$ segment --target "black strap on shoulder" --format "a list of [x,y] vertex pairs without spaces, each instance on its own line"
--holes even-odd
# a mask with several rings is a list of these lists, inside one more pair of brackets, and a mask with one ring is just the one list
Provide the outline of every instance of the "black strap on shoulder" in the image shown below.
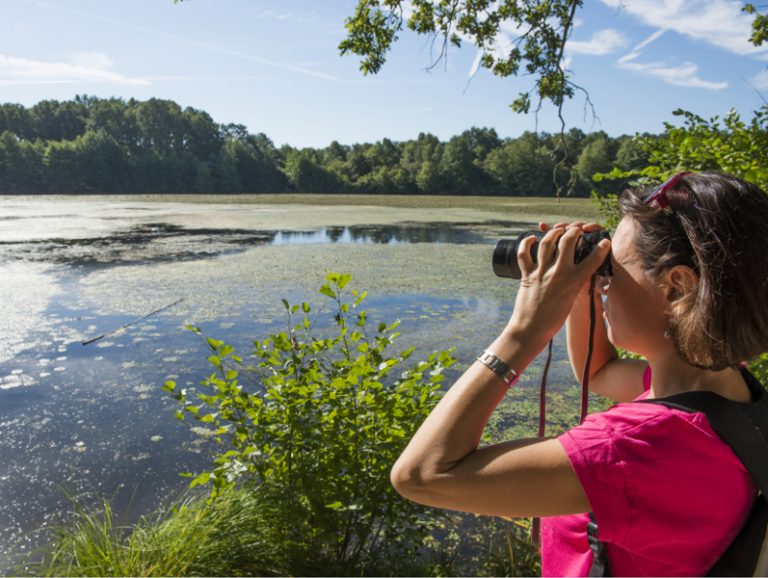
[[760,383],[746,368],[742,368],[741,372],[751,392],[753,401],[748,403],[735,402],[712,392],[700,391],[687,392],[663,398],[642,400],[638,403],[655,403],[690,412],[701,412],[705,414],[712,428],[724,442],[728,445],[750,473],[764,497],[768,498],[768,395]]
[[686,411],[704,413],[714,431],[732,450],[749,472],[761,493],[763,498],[754,504],[746,521],[739,534],[710,570],[707,576],[750,576],[762,571],[760,567],[768,522],[768,394],[759,382],[746,368],[741,368],[742,375],[750,390],[753,400],[749,403],[739,403],[710,392],[687,392],[665,398],[640,401],[647,403],[656,403]]
[[[731,449],[751,475],[762,495],[763,499],[755,503],[747,521],[738,536],[707,575],[714,576],[743,576],[752,575],[760,557],[760,550],[765,538],[768,521],[768,393],[754,376],[745,368],[741,368],[742,375],[751,393],[752,399],[750,403],[735,402],[712,392],[693,391],[662,398],[641,400],[635,403],[654,403],[689,412],[701,412],[705,414],[713,430]],[[599,541],[597,523],[592,513],[587,532],[589,544],[594,553],[590,576],[608,576],[610,571],[608,566],[605,545]]]

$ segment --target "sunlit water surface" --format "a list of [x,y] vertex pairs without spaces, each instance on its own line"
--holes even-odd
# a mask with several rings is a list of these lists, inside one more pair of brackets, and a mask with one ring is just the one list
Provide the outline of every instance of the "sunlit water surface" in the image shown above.
[[[430,211],[390,208],[233,205],[203,205],[76,199],[13,200],[0,198],[0,290],[3,296],[0,328],[0,570],[9,571],[17,558],[47,539],[45,528],[65,520],[74,500],[86,506],[108,497],[122,520],[129,521],[180,494],[188,483],[178,473],[198,470],[210,462],[203,428],[190,428],[174,419],[176,404],[160,387],[167,378],[191,388],[210,372],[201,338],[183,329],[189,322],[247,352],[251,340],[287,326],[280,298],[311,302],[325,309],[318,322],[329,325],[332,304],[316,292],[327,271],[352,272],[353,287],[370,291],[366,305],[372,320],[403,321],[399,347],[417,345],[417,359],[437,349],[455,347],[461,365],[466,364],[497,334],[510,314],[515,285],[493,276],[490,266],[492,243],[501,235],[510,236],[531,224],[493,219],[491,215],[441,210],[439,222]],[[571,383],[559,335],[551,383]],[[136,319],[173,304],[141,321]]]

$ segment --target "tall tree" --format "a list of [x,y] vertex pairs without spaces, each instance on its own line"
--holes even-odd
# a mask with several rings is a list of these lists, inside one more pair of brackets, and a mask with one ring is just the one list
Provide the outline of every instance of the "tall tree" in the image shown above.
[[526,132],[520,138],[507,140],[502,146],[492,151],[488,156],[484,164],[486,170],[496,183],[496,193],[514,196],[527,196],[531,195],[548,196],[554,194],[554,187],[551,176],[554,168],[554,162],[546,147],[546,143],[544,139],[532,132]]

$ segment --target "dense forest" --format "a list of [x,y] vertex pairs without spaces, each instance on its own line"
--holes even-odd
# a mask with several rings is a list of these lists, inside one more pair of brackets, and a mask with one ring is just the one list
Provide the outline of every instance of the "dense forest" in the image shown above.
[[[564,135],[565,147],[558,145],[560,135],[527,132],[516,138],[501,139],[492,128],[472,128],[445,142],[425,132],[414,140],[395,142],[386,138],[375,143],[345,145],[334,141],[325,149],[278,147],[263,133],[251,134],[243,124],[217,124],[206,112],[161,99],[143,101],[79,96],[70,101],[44,100],[29,108],[16,104],[0,104],[0,194],[79,193],[351,193],[550,196],[560,193],[582,197],[601,185],[591,181],[592,174],[617,168],[626,172],[646,165],[648,160],[632,136],[611,137],[603,132],[586,133],[574,128]],[[557,182],[566,186],[558,192],[552,178],[558,161]]]

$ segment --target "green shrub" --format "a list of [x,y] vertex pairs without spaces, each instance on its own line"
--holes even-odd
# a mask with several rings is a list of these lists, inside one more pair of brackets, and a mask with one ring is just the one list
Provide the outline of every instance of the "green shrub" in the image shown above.
[[764,386],[768,387],[768,353],[764,353],[759,356],[748,365],[750,370]]
[[[691,112],[679,109],[672,113],[683,120],[680,126],[665,122],[663,135],[638,135],[635,139],[635,146],[648,161],[645,167],[625,170],[615,166],[610,172],[594,174],[593,179],[597,182],[611,180],[622,184],[645,185],[659,184],[677,172],[712,170],[725,172],[755,183],[764,190],[768,190],[768,105],[754,111],[752,118],[745,122],[735,110],[730,111],[722,118],[715,116],[707,120]],[[596,202],[608,228],[614,228],[618,222],[616,195],[603,195],[593,192],[592,197]]]
[[222,445],[211,469],[194,477],[190,486],[210,484],[213,498],[236,484],[245,487],[255,486],[275,503],[282,542],[313,551],[313,560],[322,560],[328,572],[369,572],[381,560],[416,560],[439,512],[429,511],[397,495],[389,480],[389,471],[406,444],[439,400],[444,370],[455,362],[448,350],[431,354],[428,359],[404,368],[414,348],[394,353],[387,351],[397,337],[397,323],[381,323],[371,332],[366,312],[359,307],[367,295],[353,290],[349,301],[345,289],[352,276],[330,273],[319,292],[334,302],[335,331],[328,335],[320,335],[311,304],[292,305],[283,299],[289,321],[287,330],[253,342],[252,364],[246,364],[231,345],[209,337],[205,340],[213,354],[208,358],[216,371],[201,383],[202,391],[189,392],[168,381],[165,387],[182,405],[177,417],[190,416],[210,428],[211,437]]
[[[345,298],[349,275],[329,274],[319,291],[335,304],[330,312],[284,302],[289,321],[287,330],[255,341],[249,365],[221,340],[206,338],[215,372],[203,381],[200,391],[186,391],[167,381],[165,388],[182,404],[177,417],[191,417],[205,426],[219,444],[210,470],[193,477],[190,485],[211,489],[170,505],[126,528],[115,524],[110,504],[104,501],[102,511],[77,509],[73,523],[54,530],[53,542],[37,554],[43,558],[18,574],[74,576],[393,575],[430,576],[475,575],[533,575],[539,572],[538,552],[530,539],[530,520],[516,521],[451,513],[421,507],[396,495],[389,481],[389,468],[439,399],[444,370],[455,362],[448,351],[431,354],[426,361],[406,364],[414,350],[388,353],[397,337],[397,323],[379,323],[372,331],[361,305],[367,295],[353,291]],[[333,320],[332,327],[320,330],[318,320],[324,312]],[[504,437],[494,426],[495,437]]]

